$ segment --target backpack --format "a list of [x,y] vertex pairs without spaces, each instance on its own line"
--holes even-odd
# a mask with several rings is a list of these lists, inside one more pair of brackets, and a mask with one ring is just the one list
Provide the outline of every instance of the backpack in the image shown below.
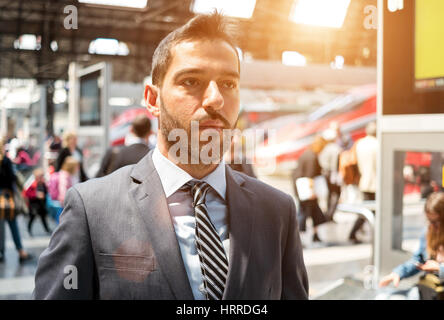
[[59,196],[59,172],[53,172],[55,173],[51,174],[48,185],[48,192],[52,200],[58,200]]
[[342,177],[342,181],[347,185],[353,184],[357,185],[358,183],[359,185],[360,175],[359,169],[357,163],[356,146],[356,142],[351,149],[341,152],[339,159],[339,171]]

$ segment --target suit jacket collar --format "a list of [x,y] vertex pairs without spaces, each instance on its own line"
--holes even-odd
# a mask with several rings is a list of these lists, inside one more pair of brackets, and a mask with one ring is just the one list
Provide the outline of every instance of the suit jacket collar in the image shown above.
[[[152,246],[156,254],[156,258],[176,298],[183,300],[194,299],[181,255],[179,246],[161,182],[153,163],[151,150],[144,158],[135,165],[130,175],[134,182],[129,192],[134,201],[138,211],[146,225]],[[226,196],[229,217],[230,261],[228,277],[223,299],[235,299],[241,296],[246,276],[249,259],[251,243],[251,237],[254,227],[254,193],[245,187],[245,179],[226,165],[226,181],[227,185]]]
[[194,299],[181,255],[172,220],[170,216],[166,199],[159,177],[152,161],[152,151],[151,151],[135,165],[130,175],[134,182],[129,191],[130,195],[133,199],[138,211],[147,228],[150,241],[156,256],[157,261],[176,299],[183,300],[190,300]]
[[255,206],[254,193],[245,186],[245,180],[242,175],[236,172],[227,165],[226,167],[227,193],[227,202],[229,218],[230,262],[228,276],[226,286],[223,297],[224,300],[233,300],[241,298],[245,283],[247,273],[248,265],[250,261],[250,249],[252,245],[251,240],[254,231],[255,219],[255,213],[253,209]]

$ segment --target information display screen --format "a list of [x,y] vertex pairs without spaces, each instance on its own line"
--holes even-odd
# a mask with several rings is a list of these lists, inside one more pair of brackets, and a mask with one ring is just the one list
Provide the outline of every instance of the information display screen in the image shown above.
[[79,112],[79,126],[101,126],[101,94],[100,90],[99,81],[101,73],[100,71],[96,71],[80,78],[80,89]]
[[444,114],[444,0],[429,0],[403,1],[403,7],[393,12],[388,10],[388,0],[384,0],[383,33],[383,100],[382,115],[434,114]]
[[415,15],[415,85],[416,89],[437,89],[444,90],[444,0],[429,0],[425,1],[421,0],[416,2]]

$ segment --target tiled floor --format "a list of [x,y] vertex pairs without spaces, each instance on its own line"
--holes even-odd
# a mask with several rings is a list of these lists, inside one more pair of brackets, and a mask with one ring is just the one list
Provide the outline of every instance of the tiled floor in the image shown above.
[[[13,243],[9,227],[5,225],[5,236],[6,240],[5,253],[5,259],[3,263],[0,263],[0,299],[30,299],[34,286],[34,276],[37,265],[37,260],[40,255],[47,246],[50,238],[44,231],[40,221],[36,220],[33,225],[33,237],[29,236],[26,226],[27,221],[27,217],[19,216],[18,221],[19,229],[22,240],[22,245],[29,253],[33,255],[34,259],[23,264],[19,264],[18,254]],[[51,228],[55,229],[55,222],[48,218]]]

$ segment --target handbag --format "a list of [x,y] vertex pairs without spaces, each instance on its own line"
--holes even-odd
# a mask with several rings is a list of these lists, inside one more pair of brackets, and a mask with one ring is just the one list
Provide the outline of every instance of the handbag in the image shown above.
[[15,218],[16,210],[16,205],[14,200],[14,196],[12,191],[5,189],[1,190],[0,191],[0,219],[12,220]]
[[420,300],[444,300],[444,280],[442,280],[436,275],[432,273],[427,273],[421,277],[417,285],[419,292]]
[[305,177],[297,178],[295,182],[298,194],[300,201],[312,200],[313,199],[326,197],[328,194],[328,186],[325,177],[321,175],[322,176],[317,176],[312,179],[312,178]]

